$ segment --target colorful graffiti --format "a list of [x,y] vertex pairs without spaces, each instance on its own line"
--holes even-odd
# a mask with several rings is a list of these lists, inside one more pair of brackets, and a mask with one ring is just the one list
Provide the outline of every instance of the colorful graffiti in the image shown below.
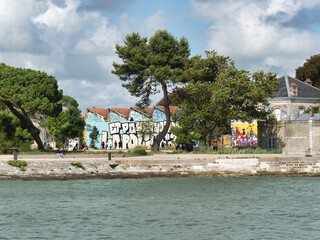
[[240,122],[232,124],[232,132],[233,146],[253,147],[257,147],[258,143],[257,124],[253,123],[238,123]]
[[105,121],[102,116],[92,113],[88,112],[86,118],[86,122],[103,122]]
[[[151,146],[155,137],[162,131],[166,121],[154,122],[139,121],[135,122],[119,122],[104,122],[90,123],[86,125],[86,142],[89,147],[91,140],[89,136],[92,130],[92,126],[96,126],[99,131],[98,139],[96,143],[96,148],[100,148],[103,144],[105,148],[118,149],[128,149],[134,146],[141,145],[149,147]],[[175,136],[169,131],[163,140],[164,144],[168,145],[172,145],[174,141]],[[172,122],[171,125],[175,126],[176,124]]]

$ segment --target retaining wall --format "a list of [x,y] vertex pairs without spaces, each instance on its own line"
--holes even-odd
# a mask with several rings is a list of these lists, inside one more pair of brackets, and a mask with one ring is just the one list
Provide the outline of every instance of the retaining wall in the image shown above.
[[[199,155],[195,154],[167,155],[160,154],[151,156],[130,158],[114,158],[109,162],[106,157],[100,157],[94,156],[90,158],[71,157],[62,159],[54,158],[53,156],[40,159],[36,159],[28,156],[18,158],[27,162],[26,170],[22,171],[20,168],[9,165],[5,157],[0,157],[0,179],[20,179],[24,180],[39,179],[45,180],[54,179],[62,180],[71,179],[104,178],[131,178],[154,177],[170,177],[193,176],[320,176],[320,156],[312,157],[297,156],[267,155],[258,156],[250,155],[227,156],[223,155]],[[85,169],[74,167],[71,163],[81,162]]]

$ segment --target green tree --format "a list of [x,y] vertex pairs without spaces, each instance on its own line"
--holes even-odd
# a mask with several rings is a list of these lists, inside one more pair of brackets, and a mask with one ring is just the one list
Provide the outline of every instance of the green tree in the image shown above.
[[58,104],[62,97],[62,90],[58,90],[57,80],[53,77],[46,74],[46,73],[29,69],[15,68],[2,63],[0,65],[0,103],[4,104],[21,122],[22,127],[27,129],[37,143],[40,150],[44,148],[43,142],[39,136],[40,132],[39,128],[34,125],[30,118],[31,115],[57,116],[61,111],[61,104]]
[[78,104],[76,100],[68,95],[64,95],[61,101],[61,103],[64,109],[57,117],[46,117],[45,124],[48,128],[49,133],[55,136],[58,141],[63,142],[69,138],[73,138],[82,137],[85,125],[85,120],[81,117],[81,112],[78,108]]
[[[251,122],[254,119],[265,119],[270,117],[271,111],[266,110],[265,106],[269,105],[267,97],[277,90],[277,86],[276,75],[272,73],[257,72],[251,75],[246,71],[236,69],[232,60],[228,57],[220,56],[214,52],[206,52],[207,56],[205,59],[197,57],[193,59],[194,65],[188,71],[189,82],[185,88],[187,95],[182,107],[176,114],[175,118],[179,123],[179,127],[183,129],[187,129],[194,135],[188,136],[186,131],[179,130],[181,135],[185,138],[198,136],[199,139],[205,140],[207,148],[211,143],[211,139],[213,135],[219,135],[229,133],[230,129],[231,120],[239,120]],[[177,129],[172,130],[177,133]]]
[[312,82],[313,86],[320,88],[320,54],[317,54],[312,56],[308,59],[306,59],[306,62],[301,66],[296,69],[296,78],[304,81],[309,78]]
[[151,149],[155,151],[159,150],[161,140],[165,137],[169,129],[171,118],[169,107],[168,94],[168,87],[173,85],[181,81],[183,73],[189,58],[190,53],[188,41],[184,37],[179,40],[165,30],[159,30],[150,38],[141,37],[139,33],[134,33],[127,35],[124,41],[124,46],[116,45],[116,52],[123,64],[113,63],[114,69],[112,73],[116,74],[120,79],[126,82],[123,86],[133,95],[140,98],[138,105],[147,107],[150,103],[150,96],[158,92],[158,88],[162,89],[163,97],[163,104],[165,111],[166,119],[166,123],[162,131],[156,136]]
[[141,143],[139,144],[143,145],[143,142],[145,142],[151,139],[152,139],[154,132],[154,123],[151,121],[142,121],[137,123],[137,130],[139,137],[140,140],[141,138]]
[[99,134],[99,132],[96,126],[93,126],[92,131],[89,135],[90,139],[91,139],[90,146],[90,147],[94,148],[95,147],[95,143]]
[[[172,93],[168,94],[168,99],[170,107],[171,106],[180,106],[182,104],[186,97],[187,93],[186,93],[184,88],[182,87],[177,87]],[[159,106],[163,106],[164,104],[164,102],[162,98],[156,105]]]
[[30,146],[33,138],[32,137],[28,130],[21,127],[19,119],[16,117],[9,111],[5,109],[0,111],[0,152],[7,153],[9,153],[11,147],[18,147],[21,151],[26,150],[30,150]]

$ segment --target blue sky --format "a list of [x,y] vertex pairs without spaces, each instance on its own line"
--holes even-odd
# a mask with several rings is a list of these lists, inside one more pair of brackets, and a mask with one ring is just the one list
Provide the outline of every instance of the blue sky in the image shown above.
[[[40,70],[56,77],[63,92],[77,99],[83,109],[95,106],[99,108],[133,106],[136,101],[121,85],[121,81],[111,73],[113,61],[120,62],[114,52],[115,43],[122,44],[124,37],[133,32],[139,32],[144,36],[150,37],[158,29],[166,29],[178,38],[184,36],[188,39],[192,55],[204,54],[205,50],[216,50],[219,54],[229,56],[234,59],[237,67],[253,72],[259,70],[277,72],[279,77],[285,74],[294,76],[296,68],[302,65],[307,58],[320,52],[320,0],[157,0],[9,0],[0,0],[0,61],[12,66]],[[154,103],[161,98],[158,94],[154,99]]]

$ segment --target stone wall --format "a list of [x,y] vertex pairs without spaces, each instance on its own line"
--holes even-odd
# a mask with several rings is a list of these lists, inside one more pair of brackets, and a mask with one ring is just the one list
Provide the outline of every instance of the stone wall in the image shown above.
[[299,121],[284,121],[280,122],[278,126],[269,126],[260,121],[258,124],[259,147],[268,149],[269,145],[268,142],[269,141],[268,137],[270,133],[274,133],[275,137],[275,149],[281,149],[284,154],[316,155],[320,153],[320,120],[301,120]]
[[[314,157],[305,157],[301,156],[291,157],[286,157],[282,155],[254,156],[255,155],[242,156],[204,155],[190,154],[168,155],[159,154],[151,156],[128,158],[115,158],[111,161],[107,161],[107,157],[83,158],[70,157],[61,159],[56,159],[48,157],[45,159],[30,159],[21,157],[27,162],[26,170],[24,171],[8,164],[5,158],[0,159],[0,179],[21,179],[25,180],[38,179],[48,180],[51,179],[76,179],[99,178],[130,178],[153,177],[205,176],[306,176],[320,176],[320,156]],[[76,167],[70,163],[80,162],[83,165],[84,169]]]

